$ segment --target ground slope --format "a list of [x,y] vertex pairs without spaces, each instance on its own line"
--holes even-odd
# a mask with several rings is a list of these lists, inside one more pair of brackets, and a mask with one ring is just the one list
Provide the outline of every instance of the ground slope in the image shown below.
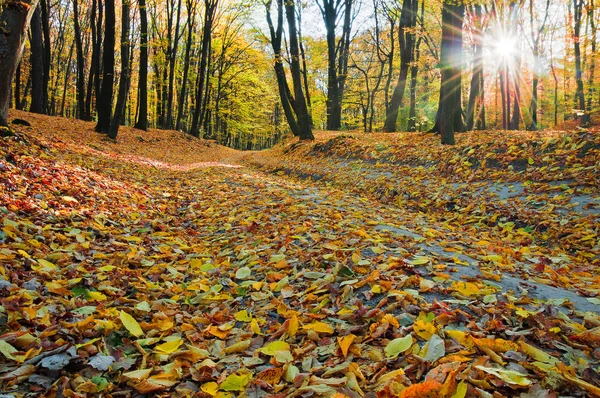
[[243,154],[176,133],[121,130],[118,145],[92,133],[92,124],[17,113],[34,125],[0,142],[0,209],[3,219],[0,234],[0,378],[4,394],[40,396],[134,395],[183,396],[455,396],[592,396],[600,394],[598,368],[600,340],[598,307],[598,135],[589,132],[555,133],[534,137],[521,133],[505,136],[502,143],[495,143],[495,135],[459,136],[458,153],[437,145],[435,137],[424,135],[320,135],[316,143],[288,144],[267,152]]

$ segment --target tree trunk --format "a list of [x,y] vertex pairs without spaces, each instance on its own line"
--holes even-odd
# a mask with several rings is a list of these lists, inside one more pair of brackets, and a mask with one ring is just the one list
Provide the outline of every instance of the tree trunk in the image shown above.
[[97,30],[96,28],[97,0],[92,0],[92,4],[90,17],[91,39],[92,53],[87,84],[85,103],[84,118],[86,120],[91,120],[91,113],[92,95],[94,84],[95,70],[98,66],[98,61],[99,59],[97,45]]
[[77,89],[77,116],[81,119],[85,119],[85,106],[84,73],[84,59],[80,26],[79,19],[78,0],[73,0],[73,8],[74,26],[75,40],[77,63],[77,81],[76,85]]
[[184,107],[187,94],[187,89],[192,47],[193,43],[192,38],[193,40],[194,23],[196,11],[196,3],[192,0],[187,0],[186,2],[188,13],[188,18],[187,35],[185,56],[183,73],[182,86],[180,92],[178,104],[178,110],[176,122],[176,130],[181,130],[182,127],[181,122],[185,110]]
[[443,5],[442,16],[442,33],[441,56],[440,62],[441,72],[440,106],[439,115],[439,130],[442,144],[455,145],[454,133],[461,130],[462,125],[461,94],[461,83],[462,31],[464,8],[464,4],[452,4],[446,0]]
[[[293,134],[301,139],[314,139],[310,123],[310,119],[305,102],[303,106],[298,103],[306,101],[302,93],[302,89],[300,73],[299,59],[297,57],[292,75],[298,74],[294,78],[299,84],[294,84],[295,96],[299,92],[298,98],[294,98],[289,87],[283,63],[282,51],[283,23],[283,0],[276,0],[277,8],[277,28],[274,27],[270,10],[272,2],[268,0],[265,5],[267,23],[269,27],[271,43],[275,56],[274,66],[279,94],[283,110],[291,130]],[[297,33],[295,21],[290,22],[289,17],[294,18],[295,8],[293,1],[288,0],[290,4],[286,4],[286,16],[288,16],[288,22],[290,38],[290,47],[293,48],[295,43],[295,54],[298,55],[298,48]],[[305,114],[302,123],[299,123],[303,108],[305,109]],[[292,37],[296,38],[292,44]]]
[[125,110],[129,85],[130,71],[130,58],[129,31],[130,27],[129,4],[129,0],[122,0],[122,18],[121,41],[121,68],[119,82],[119,88],[117,102],[115,109],[114,115],[111,122],[108,134],[109,138],[116,139],[117,137],[119,127],[125,113]]
[[41,7],[37,6],[31,20],[31,37],[30,41],[31,45],[31,65],[32,87],[32,98],[30,111],[34,113],[45,114],[46,103],[44,104],[43,90],[44,78],[44,56],[43,43],[42,28]]
[[200,130],[201,116],[204,111],[203,107],[204,99],[205,81],[207,74],[208,59],[211,43],[211,34],[216,8],[218,4],[218,0],[205,0],[205,9],[201,56],[200,65],[198,75],[196,102],[192,121],[191,134],[197,137],[200,137]]
[[399,78],[393,93],[387,113],[384,127],[384,131],[391,132],[395,132],[399,109],[402,103],[408,76],[408,72],[414,57],[415,35],[416,18],[418,9],[418,0],[404,0],[400,19],[399,32],[400,54],[401,61]]
[[302,81],[300,63],[298,38],[297,31],[295,13],[295,5],[294,0],[286,0],[285,4],[285,8],[288,25],[289,42],[291,61],[291,72],[294,89],[295,105],[295,111],[300,131],[299,136],[300,140],[313,140],[314,138],[312,131],[310,118],[305,98],[302,87]]
[[140,15],[140,27],[141,31],[140,54],[139,77],[138,89],[139,91],[138,117],[135,128],[147,131],[148,127],[148,24],[147,17],[146,0],[139,0],[138,4]]
[[481,5],[474,5],[474,19],[476,24],[478,24],[474,38],[474,47],[473,72],[470,87],[466,118],[466,130],[471,131],[475,127],[476,119],[476,115],[481,115],[477,108],[477,107],[481,108],[483,104],[481,97],[483,74],[483,33],[481,25],[482,13]]
[[169,81],[168,88],[167,111],[166,128],[170,129],[174,128],[173,117],[174,83],[175,79],[175,69],[179,44],[179,36],[181,12],[180,13],[182,0],[178,0],[176,23],[175,30],[173,38],[173,44],[170,50],[169,65]]
[[17,69],[16,68],[15,87],[14,97],[15,99],[15,105],[14,105],[17,110],[22,110],[21,101],[21,62],[18,62]]
[[[410,105],[408,125],[408,131],[413,132],[417,131],[417,127],[416,96],[417,79],[418,71],[418,62],[420,58],[420,47],[422,40],[422,36],[419,36],[415,46],[415,53],[413,61],[410,68],[411,77],[410,80]],[[420,19],[422,23],[424,19],[424,9],[425,1],[423,0],[421,3]]]
[[51,66],[51,47],[50,24],[49,18],[50,12],[50,7],[49,0],[40,0],[42,24],[42,30],[44,39],[43,50],[44,57],[43,58],[43,82],[42,93],[43,101],[46,112],[48,111],[48,95]]
[[3,29],[0,33],[0,53],[5,54],[0,59],[0,126],[7,127],[8,110],[10,105],[11,95],[11,88],[16,69],[20,61],[23,51],[26,33],[33,13],[37,6],[37,0],[24,1],[17,4],[5,3],[0,6],[0,25]]
[[591,115],[593,106],[593,102],[595,94],[595,81],[594,83],[595,75],[596,49],[597,47],[597,31],[596,22],[594,19],[594,13],[595,9],[594,0],[589,0],[588,12],[589,24],[591,31],[590,39],[591,41],[591,51],[589,65],[588,91],[587,106],[586,112],[588,119],[587,123],[591,123]]
[[581,37],[580,33],[581,29],[583,6],[584,0],[573,0],[573,9],[574,13],[573,17],[574,25],[574,29],[573,33],[575,65],[576,83],[575,104],[577,111],[581,116],[581,125],[587,125],[590,120],[589,114],[586,111],[583,80],[582,73],[581,52],[580,43]]
[[65,116],[65,111],[66,99],[68,88],[68,84],[70,77],[71,70],[72,60],[74,49],[74,43],[72,43],[70,47],[68,60],[65,71],[65,75],[63,85],[62,101],[61,104],[60,116]]
[[114,60],[115,56],[114,52],[115,40],[115,7],[114,0],[105,0],[105,31],[104,40],[103,63],[103,75],[102,84],[98,106],[98,122],[96,126],[96,132],[108,134],[111,120],[113,95],[114,75]]

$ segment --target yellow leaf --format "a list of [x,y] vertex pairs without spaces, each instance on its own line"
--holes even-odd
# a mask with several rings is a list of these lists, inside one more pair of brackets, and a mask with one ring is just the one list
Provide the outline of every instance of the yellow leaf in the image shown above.
[[282,351],[288,351],[290,350],[290,346],[287,342],[283,341],[274,341],[259,349],[257,351],[269,356],[274,356],[277,352]]
[[467,384],[463,381],[461,381],[458,385],[456,391],[452,396],[451,398],[465,398],[466,394],[467,394],[468,388]]
[[343,337],[337,337],[338,344],[339,344],[343,354],[345,358],[346,357],[348,353],[349,348],[354,341],[356,337],[354,334],[350,334]]
[[412,260],[410,260],[410,264],[414,266],[420,265],[424,265],[429,263],[430,261],[431,260],[427,257],[416,257]]
[[171,354],[177,351],[179,347],[183,344],[183,340],[181,338],[177,338],[175,339],[162,344],[155,347],[156,351],[163,354]]
[[250,328],[252,332],[258,335],[263,335],[263,334],[258,323],[257,319],[252,319],[252,320],[250,323]]
[[237,321],[242,322],[251,322],[252,320],[252,315],[247,312],[249,311],[245,310],[242,310],[235,313],[234,317]]
[[138,381],[143,380],[148,378],[152,372],[151,368],[147,369],[141,369],[124,373],[123,374],[122,376],[129,379]]
[[303,330],[313,330],[318,333],[322,333],[331,334],[334,332],[333,328],[326,323],[324,322],[313,322],[313,323],[306,325],[302,326]]
[[245,391],[245,387],[253,376],[249,373],[242,375],[232,374],[227,377],[219,386],[221,390],[226,391]]
[[558,359],[537,348],[522,341],[518,341],[521,347],[521,351],[528,355],[537,361],[552,365],[552,366],[556,365],[559,361]]
[[418,319],[413,325],[413,329],[416,334],[424,340],[428,341],[431,337],[431,336],[437,332],[437,328],[432,323],[426,322],[422,319]]
[[299,327],[299,323],[298,319],[296,315],[294,315],[289,319],[288,334],[290,337],[294,337],[295,336],[297,332]]
[[107,300],[107,296],[100,292],[92,291],[93,292],[88,292],[87,295],[89,300],[99,301],[105,301]]
[[452,286],[453,289],[463,296],[468,297],[475,295],[477,295],[480,291],[479,287],[474,283],[470,282],[454,282]]
[[219,386],[216,382],[209,382],[204,384],[201,386],[201,390],[205,393],[214,396],[217,394]]
[[144,334],[140,326],[136,320],[130,315],[124,311],[120,311],[119,317],[123,325],[133,336],[138,337]]
[[226,348],[225,348],[224,352],[227,354],[236,353],[242,352],[249,348],[250,344],[251,344],[251,340],[247,339],[233,344]]
[[212,335],[219,338],[220,339],[224,339],[229,335],[229,331],[225,331],[214,325],[212,325],[208,327],[206,331]]

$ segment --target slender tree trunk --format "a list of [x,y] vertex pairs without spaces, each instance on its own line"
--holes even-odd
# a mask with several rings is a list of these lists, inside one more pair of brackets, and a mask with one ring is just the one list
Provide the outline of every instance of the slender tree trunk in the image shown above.
[[[417,131],[417,127],[416,96],[417,79],[418,71],[418,62],[420,58],[420,48],[422,40],[422,36],[419,37],[415,46],[415,53],[413,61],[410,68],[411,77],[410,80],[410,105],[408,125],[408,131],[413,132]],[[423,0],[421,4],[420,18],[421,22],[424,20],[424,9],[425,1]]]
[[97,6],[97,0],[92,0],[92,4],[90,17],[91,39],[92,54],[87,83],[85,103],[84,119],[89,121],[91,118],[91,114],[92,96],[94,84],[95,70],[97,67],[99,57],[96,44],[98,39],[97,36],[96,22]]
[[[520,117],[521,113],[520,110],[521,100],[520,79],[516,76],[512,79],[513,87],[513,111],[512,118],[510,124],[510,130],[519,130],[520,126]],[[520,57],[518,57],[516,61],[516,70],[519,71],[520,69]]]
[[104,18],[104,5],[103,0],[98,0],[97,30],[97,41],[95,45],[97,50],[98,57],[96,66],[94,70],[94,81],[95,101],[96,115],[99,120],[100,113],[99,109],[101,100],[101,93],[102,81],[101,77],[103,56],[102,49],[103,41],[103,37],[102,22]]
[[297,31],[295,13],[295,5],[294,0],[286,0],[285,5],[285,10],[288,24],[289,40],[289,46],[291,59],[291,63],[290,67],[294,89],[295,107],[295,111],[300,131],[299,139],[303,140],[313,140],[314,138],[312,131],[310,118],[304,94],[302,88],[302,83],[300,63],[298,38]]
[[130,19],[129,11],[130,9],[129,0],[122,0],[122,18],[121,41],[121,68],[119,82],[119,88],[117,102],[112,120],[110,126],[108,134],[109,138],[116,139],[117,137],[119,127],[125,113],[125,110],[129,85],[130,71],[130,46],[129,41]]
[[47,114],[48,110],[49,98],[48,94],[51,68],[51,47],[50,24],[49,20],[50,8],[49,0],[40,0],[42,24],[42,30],[44,39],[43,52],[44,53],[43,62],[44,68],[42,94],[44,106]]
[[31,20],[31,64],[32,86],[32,98],[30,111],[34,113],[45,114],[45,107],[43,94],[44,76],[44,64],[43,60],[44,56],[43,43],[42,28],[41,7],[37,6],[35,11]]
[[218,0],[205,0],[205,11],[201,55],[200,66],[198,74],[198,79],[196,101],[192,123],[191,134],[197,137],[200,137],[200,130],[201,116],[204,110],[203,107],[204,100],[205,80],[207,75],[208,57],[210,51],[211,41],[211,34],[215,11],[218,4]]
[[302,25],[302,13],[300,7],[298,10],[298,32],[300,52],[301,57],[302,61],[302,71],[304,87],[304,91],[306,94],[306,99],[309,111],[309,115],[311,120],[311,126],[315,127],[314,126],[314,121],[312,117],[312,103],[310,95],[309,84],[307,63],[306,59],[302,33],[301,27]]
[[476,116],[480,114],[477,109],[477,105],[482,106],[482,102],[480,100],[482,86],[479,84],[482,82],[483,72],[483,42],[481,22],[482,16],[482,6],[477,4],[474,7],[474,19],[476,24],[478,25],[474,36],[474,48],[473,71],[470,88],[466,119],[466,130],[469,131],[473,130],[476,122]]
[[573,7],[574,35],[573,39],[574,43],[575,68],[576,80],[576,90],[575,97],[576,101],[575,105],[578,111],[581,115],[581,124],[586,125],[590,122],[589,114],[586,113],[583,79],[582,74],[581,51],[580,43],[581,39],[581,26],[584,0],[573,0]]
[[389,96],[392,79],[394,73],[394,69],[393,64],[395,53],[395,37],[394,33],[395,29],[395,22],[393,18],[389,16],[390,30],[389,36],[390,40],[390,50],[387,56],[387,73],[385,86],[384,91],[384,101],[385,105],[386,115],[390,112],[390,100]]
[[139,78],[138,88],[139,92],[138,117],[135,128],[147,131],[148,127],[148,24],[147,17],[146,0],[139,0],[138,4],[140,15],[140,28],[141,32],[140,53]]
[[[282,51],[283,23],[283,0],[276,0],[277,7],[277,28],[275,28],[271,17],[271,2],[270,0],[265,3],[266,17],[269,28],[271,43],[275,56],[274,68],[275,70],[279,93],[283,110],[291,130],[293,134],[302,140],[307,139],[314,139],[311,128],[310,119],[302,89],[299,60],[298,55],[299,51],[298,46],[297,32],[295,24],[295,5],[293,0],[289,0],[286,4],[286,16],[288,19],[288,26],[290,38],[290,52],[292,56],[292,72],[294,83],[294,96],[292,93],[287,82],[286,74],[283,63]],[[295,61],[293,56],[295,53],[296,56]]]
[[64,79],[62,97],[60,115],[65,117],[65,112],[66,100],[68,89],[68,85],[70,78],[71,68],[72,64],[72,60],[74,49],[74,43],[72,43],[70,47],[68,60],[67,65],[65,71],[65,75]]
[[589,65],[588,93],[586,114],[588,119],[587,121],[588,125],[591,121],[591,117],[593,106],[593,102],[595,94],[595,69],[597,41],[597,31],[596,22],[594,18],[594,13],[595,9],[594,0],[589,0],[588,11],[589,24],[591,31],[590,42],[591,40],[591,51]]
[[170,51],[169,64],[169,81],[168,88],[167,111],[166,128],[171,129],[174,127],[173,118],[174,85],[175,77],[175,69],[179,44],[179,36],[181,12],[180,13],[182,0],[178,0],[178,4],[176,14],[176,23],[172,47]]
[[77,64],[77,81],[76,85],[77,89],[77,116],[81,119],[85,119],[85,100],[84,77],[84,59],[80,26],[79,19],[78,0],[72,0],[73,7],[74,27]]
[[193,1],[187,0],[188,18],[188,24],[185,56],[183,73],[182,86],[180,92],[178,104],[178,110],[176,122],[176,129],[180,131],[182,127],[181,123],[183,115],[185,111],[184,107],[187,96],[187,89],[191,55],[191,51],[193,43],[193,35],[196,5]]
[[410,66],[413,61],[414,54],[415,36],[414,30],[415,30],[418,7],[418,0],[404,0],[400,20],[399,32],[400,48],[400,55],[401,61],[399,78],[393,93],[387,113],[384,127],[384,131],[391,132],[396,131],[396,125],[399,109],[402,103]]
[[103,63],[103,75],[101,91],[98,106],[98,122],[95,131],[107,134],[109,130],[110,126],[112,111],[114,76],[114,60],[115,56],[114,52],[115,42],[115,7],[114,0],[105,0],[105,31],[104,40]]

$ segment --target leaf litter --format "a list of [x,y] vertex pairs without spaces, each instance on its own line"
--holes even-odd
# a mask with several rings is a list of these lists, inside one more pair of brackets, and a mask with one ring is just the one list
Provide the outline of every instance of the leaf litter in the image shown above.
[[[66,125],[56,119],[22,113],[34,126],[0,142],[0,297],[0,378],[3,393],[15,396],[67,396],[149,394],[156,396],[386,397],[555,396],[600,396],[600,319],[597,311],[582,312],[561,297],[535,300],[534,282],[572,291],[586,298],[598,297],[598,224],[593,211],[597,188],[599,136],[589,132],[507,135],[506,142],[495,143],[491,134],[461,135],[455,151],[440,151],[435,138],[427,135],[374,135],[361,141],[342,135],[322,134],[315,143],[285,145],[263,153],[240,154],[214,147],[180,135],[124,129],[120,143],[103,141],[83,122]],[[499,198],[481,187],[489,182],[527,184],[527,197]],[[576,190],[590,198],[587,215],[569,204]],[[500,275],[517,275],[524,283],[516,290],[502,287]],[[456,276],[458,266],[478,267],[481,278]],[[400,236],[379,226],[395,226],[413,233]],[[236,161],[248,166],[233,168],[219,165]],[[477,264],[464,264],[461,254],[477,260]],[[423,246],[444,248],[442,252],[424,250]],[[323,176],[317,183],[306,176]]]

